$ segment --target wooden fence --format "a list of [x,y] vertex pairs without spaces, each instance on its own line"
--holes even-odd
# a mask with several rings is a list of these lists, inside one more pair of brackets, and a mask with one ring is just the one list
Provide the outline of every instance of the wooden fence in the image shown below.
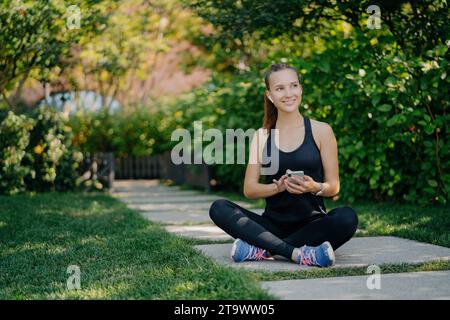
[[148,156],[136,157],[132,156],[124,158],[115,158],[115,179],[146,179],[161,178],[161,167],[162,169],[161,160],[161,156]]
[[80,176],[83,177],[83,180],[99,181],[105,188],[111,188],[115,177],[114,178],[115,170],[114,166],[115,164],[114,157],[112,153],[96,153],[94,154],[85,154],[83,163],[78,170]]
[[162,154],[149,156],[135,157],[115,158],[114,163],[115,172],[114,173],[115,179],[169,179],[178,184],[186,184],[203,188],[208,192],[212,191],[210,183],[211,179],[211,167],[206,164],[184,164],[176,165],[172,163],[170,156],[170,150]]

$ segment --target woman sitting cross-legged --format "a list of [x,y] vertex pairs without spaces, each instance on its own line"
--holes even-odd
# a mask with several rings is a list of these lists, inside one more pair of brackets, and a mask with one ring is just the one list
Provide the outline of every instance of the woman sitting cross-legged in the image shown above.
[[[225,199],[215,200],[210,208],[209,213],[214,223],[235,239],[231,252],[232,259],[237,262],[271,259],[278,255],[292,260],[301,265],[327,267],[335,263],[334,251],[352,238],[357,228],[358,220],[355,210],[350,207],[340,207],[326,212],[323,197],[332,197],[339,192],[338,154],[336,141],[332,128],[326,123],[309,119],[301,115],[299,110],[302,94],[298,73],[294,68],[284,64],[276,64],[271,66],[265,77],[266,86],[263,127],[255,132],[251,143],[249,160],[244,181],[244,195],[251,199],[265,198],[266,204],[263,214],[259,215]],[[265,183],[260,183],[261,170],[268,169],[275,163],[276,172],[265,175]],[[297,176],[287,177],[287,170],[304,172],[303,178]],[[277,153],[278,157],[272,157],[273,152]]]

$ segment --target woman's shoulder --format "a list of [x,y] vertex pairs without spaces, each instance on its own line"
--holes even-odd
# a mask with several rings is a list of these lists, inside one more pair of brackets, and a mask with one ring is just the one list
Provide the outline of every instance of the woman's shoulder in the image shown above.
[[265,129],[267,128],[260,127],[262,128],[257,129],[256,133],[260,142],[261,146],[263,146],[266,144],[270,134],[270,130]]
[[270,130],[265,129],[267,128],[261,127],[257,129],[257,132],[261,134],[268,135],[268,134]]
[[259,149],[262,150],[268,139],[269,135],[269,131],[262,127],[256,130],[254,136],[255,137],[257,138],[258,144]]
[[317,146],[318,146],[319,150],[322,150],[322,146],[323,142],[328,140],[330,136],[330,132],[332,132],[332,128],[331,127],[328,123],[316,120],[311,119],[311,128],[314,140],[315,140]]
[[316,120],[310,118],[311,126],[313,131],[316,132],[316,131],[319,133],[324,133],[328,130],[332,129],[330,125],[328,123]]

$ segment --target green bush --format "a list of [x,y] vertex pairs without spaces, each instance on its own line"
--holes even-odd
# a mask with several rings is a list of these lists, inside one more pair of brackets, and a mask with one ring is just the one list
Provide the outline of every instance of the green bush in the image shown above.
[[12,111],[6,112],[3,110],[0,114],[0,194],[14,194],[25,190],[24,178],[30,171],[29,167],[23,165],[22,161],[26,153],[26,148],[29,142],[29,134],[33,127],[33,120],[23,115],[15,115]]
[[31,115],[36,121],[35,125],[30,133],[30,141],[26,149],[27,153],[24,163],[31,168],[31,172],[25,178],[28,190],[40,191],[55,190],[61,191],[75,188],[78,175],[77,170],[82,160],[82,155],[72,147],[72,131],[71,127],[67,125],[67,119],[60,113],[48,106],[45,106],[35,109]]
[[[285,52],[278,52],[270,57],[271,61],[285,61],[295,66],[301,72],[304,89],[300,113],[305,116],[330,124],[338,141],[341,189],[339,196],[351,202],[359,199],[390,200],[425,205],[429,203],[447,203],[450,181],[448,136],[447,130],[450,117],[445,111],[449,103],[448,96],[449,78],[448,47],[439,44],[422,57],[411,57],[395,49],[395,44],[376,45],[383,39],[370,38],[355,31],[354,39],[343,39],[334,35],[327,38],[324,50],[306,59],[294,56],[284,60]],[[221,129],[225,137],[225,128],[257,128],[262,127],[264,86],[262,82],[264,67],[258,72],[249,72],[231,77],[215,76],[211,82],[174,102],[172,119],[167,121],[191,130],[195,120],[203,120],[203,128],[212,127]],[[220,186],[242,192],[245,165],[218,165],[213,165],[213,172]]]
[[111,113],[104,111],[94,113],[90,112],[80,112],[70,117],[70,125],[73,129],[74,135],[73,140],[75,146],[79,147],[83,153],[108,152],[113,152],[116,157],[137,156],[156,154],[164,151],[168,149],[170,144],[167,140],[167,134],[169,138],[169,142],[172,125],[172,121],[170,124],[166,121],[172,117],[169,113],[157,112],[152,112],[144,108],[136,108],[127,113],[121,112],[117,112]]
[[[351,202],[360,199],[388,200],[424,205],[431,203],[447,203],[450,181],[448,136],[449,118],[448,111],[449,102],[448,95],[449,79],[448,46],[437,45],[423,56],[412,56],[398,49],[396,44],[382,35],[374,36],[353,30],[351,36],[345,37],[335,32],[323,40],[324,47],[305,58],[293,53],[288,59],[284,50],[272,51],[266,63],[286,62],[296,67],[301,73],[304,90],[300,112],[305,116],[330,124],[338,141],[340,177],[340,197]],[[172,132],[178,128],[184,128],[193,133],[193,121],[202,121],[203,130],[216,128],[221,130],[225,139],[225,129],[256,129],[262,127],[264,86],[263,75],[269,64],[241,74],[229,75],[222,73],[214,73],[211,81],[205,85],[179,97],[160,101],[156,112],[150,112],[142,107],[128,114],[92,115],[79,119],[76,127],[76,140],[85,151],[111,151],[120,156],[157,154],[171,149],[178,141],[170,141]],[[218,187],[242,192],[246,164],[215,164],[212,171]],[[204,147],[211,142],[203,141]],[[246,146],[248,154],[248,140]]]
[[72,146],[72,132],[62,114],[57,112],[49,107],[36,108],[30,115],[16,115],[11,111],[7,112],[1,111],[0,116],[0,193],[11,194],[26,191],[46,191],[55,190],[59,191],[75,189],[80,185],[81,181],[79,176],[78,169],[84,156]]
[[[222,136],[225,148],[229,148],[225,142],[225,129],[236,129],[241,128],[245,131],[249,129],[256,129],[262,126],[263,112],[263,101],[264,87],[259,74],[250,72],[245,74],[228,77],[221,74],[214,74],[210,83],[187,94],[173,102],[169,108],[165,104],[164,109],[172,110],[172,121],[168,120],[172,129],[179,128],[189,129],[193,138],[193,121],[201,121],[203,132],[209,128],[216,128],[222,131]],[[225,155],[223,155],[223,164],[212,164],[212,174],[217,182],[216,188],[232,190],[243,193],[243,180],[246,168],[246,164],[226,164]],[[248,158],[249,138],[246,142],[247,157],[246,162]],[[212,142],[203,140],[204,148]],[[233,145],[236,162],[237,146]],[[171,132],[169,132],[166,139],[170,139]],[[171,142],[171,147],[179,142]]]
[[417,203],[424,205],[430,202],[445,203],[448,199],[450,178],[448,161],[450,150],[446,141],[449,137],[446,133],[450,117],[444,112],[448,106],[449,62],[446,56],[448,50],[446,46],[439,45],[422,57],[410,57],[386,45],[384,47],[376,45],[377,41],[367,38],[361,34],[357,34],[357,40],[330,38],[327,42],[327,48],[323,53],[315,55],[308,61],[301,60],[293,62],[304,72],[304,104],[315,114],[316,119],[327,122],[333,127],[339,146],[339,159],[341,174],[341,193],[351,201],[357,198],[389,199]]
[[[338,141],[341,189],[339,196],[351,202],[360,199],[390,200],[422,204],[433,203],[445,203],[448,199],[450,180],[448,159],[450,151],[446,142],[449,117],[444,111],[449,107],[447,94],[449,66],[447,57],[448,47],[437,46],[424,57],[409,57],[394,49],[393,45],[376,46],[377,41],[355,33],[357,41],[331,36],[327,39],[325,49],[306,59],[297,57],[284,60],[293,65],[301,72],[304,89],[300,112],[305,116],[330,124]],[[188,129],[193,136],[193,121],[201,121],[203,129],[216,128],[221,130],[225,139],[225,129],[256,129],[262,126],[264,85],[262,79],[267,66],[259,70],[231,76],[216,73],[208,84],[174,99],[167,99],[160,102],[156,113],[140,108],[127,114],[122,113],[85,115],[73,121],[76,134],[75,139],[84,151],[111,151],[120,156],[157,154],[171,149],[178,141],[170,141],[171,133],[178,128]],[[215,164],[212,171],[218,187],[242,192],[246,164]],[[282,52],[270,57],[272,61],[284,61]],[[210,142],[203,141],[206,147]]]

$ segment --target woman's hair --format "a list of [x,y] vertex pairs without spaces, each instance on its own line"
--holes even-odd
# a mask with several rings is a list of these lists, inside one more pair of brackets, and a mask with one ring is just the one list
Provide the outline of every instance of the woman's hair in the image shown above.
[[[266,94],[264,94],[264,111],[263,128],[267,130],[268,132],[275,127],[278,115],[278,111],[276,107],[268,98]],[[265,82],[266,89],[269,90],[269,83],[270,75],[274,72],[280,71],[286,69],[290,69],[294,71],[299,79],[300,79],[298,72],[295,68],[289,65],[282,63],[277,64],[272,64],[269,69],[266,73],[264,78]]]

